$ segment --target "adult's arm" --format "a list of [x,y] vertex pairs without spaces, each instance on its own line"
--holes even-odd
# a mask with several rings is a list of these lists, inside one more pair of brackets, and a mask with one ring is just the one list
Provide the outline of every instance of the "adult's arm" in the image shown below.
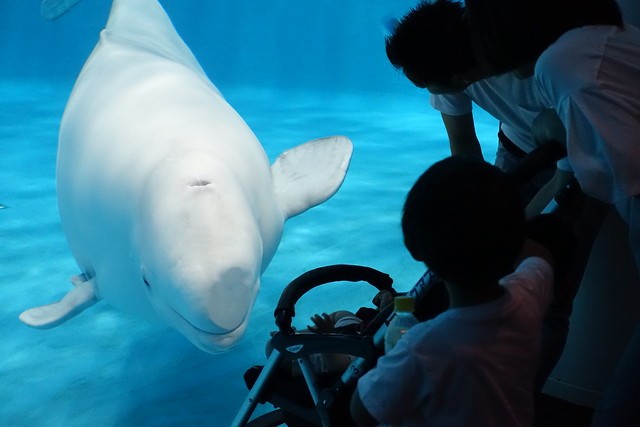
[[[557,113],[554,109],[548,109],[543,111],[534,119],[531,130],[533,139],[539,144],[543,144],[550,141],[558,141],[566,145],[566,131],[564,126]],[[560,190],[564,189],[573,177],[573,172],[568,170],[556,169],[554,176],[545,184],[533,198],[528,205],[526,209],[526,214],[527,218],[531,218],[543,211]]]
[[573,173],[559,169],[556,169],[554,176],[539,190],[526,207],[526,217],[531,218],[541,213],[551,201],[556,196],[560,190],[564,189],[573,177]]
[[483,159],[479,141],[476,135],[474,121],[472,113],[461,115],[450,115],[441,113],[442,118],[448,136],[452,155],[462,155],[476,158]]

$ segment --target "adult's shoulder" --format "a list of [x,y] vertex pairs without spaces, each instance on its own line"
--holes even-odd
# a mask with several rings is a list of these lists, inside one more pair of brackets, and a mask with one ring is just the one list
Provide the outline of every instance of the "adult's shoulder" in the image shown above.
[[503,92],[511,88],[516,84],[522,82],[512,73],[504,73],[479,80],[471,84],[465,89],[465,93],[471,96],[476,93],[491,92]]
[[536,80],[547,92],[552,91],[556,93],[569,92],[590,84],[597,80],[599,66],[606,53],[607,44],[611,35],[620,29],[614,26],[585,26],[570,30],[563,34],[542,53],[536,62],[535,71]]

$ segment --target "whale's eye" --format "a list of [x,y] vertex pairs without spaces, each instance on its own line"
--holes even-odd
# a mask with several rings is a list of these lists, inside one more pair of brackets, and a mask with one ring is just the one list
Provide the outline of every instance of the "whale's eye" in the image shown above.
[[149,282],[145,276],[143,276],[143,281],[145,285],[149,288],[151,287]]

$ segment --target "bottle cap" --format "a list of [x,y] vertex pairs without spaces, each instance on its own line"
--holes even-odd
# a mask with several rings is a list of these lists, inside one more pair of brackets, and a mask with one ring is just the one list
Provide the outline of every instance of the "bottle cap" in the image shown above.
[[394,310],[397,312],[410,312],[410,313],[414,312],[415,306],[415,302],[413,298],[404,296],[395,297],[394,302]]

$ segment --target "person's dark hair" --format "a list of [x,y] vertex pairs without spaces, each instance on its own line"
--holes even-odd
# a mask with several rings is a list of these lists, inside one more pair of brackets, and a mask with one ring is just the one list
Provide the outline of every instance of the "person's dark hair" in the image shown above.
[[436,0],[434,1],[424,1],[409,11],[402,19],[398,21],[390,36],[386,40],[386,53],[389,60],[395,68],[400,68],[409,79],[413,80],[413,76],[419,77],[421,83],[448,83],[454,75],[462,73],[477,66],[477,62],[474,56],[466,21],[464,17],[465,9],[461,2],[450,0]]
[[474,50],[476,57],[495,74],[499,74],[510,71],[535,61],[539,56],[544,51],[563,34],[572,29],[589,25],[614,25],[622,27],[623,23],[619,7],[615,0],[465,0],[469,29]]
[[483,161],[465,157],[453,156],[434,164],[420,177],[409,192],[403,209],[402,226],[405,245],[415,259],[423,262],[433,271],[445,280],[464,285],[483,284],[496,281],[513,271],[515,262],[522,248],[525,237],[525,220],[523,203],[517,187],[502,170]]

